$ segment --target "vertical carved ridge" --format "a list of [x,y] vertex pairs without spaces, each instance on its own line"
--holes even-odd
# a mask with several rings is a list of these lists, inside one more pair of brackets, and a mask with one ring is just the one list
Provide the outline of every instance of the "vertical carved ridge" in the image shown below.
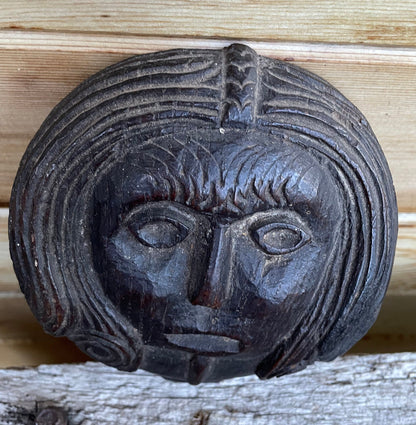
[[258,55],[250,48],[246,46],[238,44],[233,44],[224,50],[224,96],[222,100],[221,115],[220,123],[222,127],[229,125],[238,123],[248,125],[252,124],[255,120],[256,112],[256,98],[258,79]]

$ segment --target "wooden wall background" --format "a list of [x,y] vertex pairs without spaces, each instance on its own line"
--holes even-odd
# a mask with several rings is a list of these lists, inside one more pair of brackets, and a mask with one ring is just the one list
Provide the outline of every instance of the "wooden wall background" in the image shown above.
[[295,63],[317,73],[339,89],[366,115],[384,150],[391,168],[398,197],[400,226],[398,246],[392,281],[378,321],[366,337],[352,351],[356,353],[416,351],[416,19],[416,2],[409,0],[390,2],[379,0],[340,1],[330,0],[307,1],[247,0],[144,0],[140,1],[86,0],[81,1],[1,0],[0,8],[0,367],[79,361],[86,359],[70,342],[45,336],[32,317],[19,290],[8,255],[7,224],[7,209],[12,182],[20,159],[28,143],[53,106],[85,78],[99,70],[130,55],[177,47],[221,47],[233,41],[244,42],[256,49],[259,53]]
[[[0,0],[0,425],[34,425],[37,412],[48,405],[59,406],[68,412],[70,425],[116,424],[262,425],[278,423],[297,424],[416,424],[416,319],[416,2],[409,0],[390,2],[382,0],[99,0]],[[342,91],[366,115],[384,150],[393,174],[399,205],[399,239],[391,283],[378,320],[369,333],[353,348],[352,353],[367,353],[363,356],[349,355],[328,364],[317,364],[297,374],[265,382],[249,377],[196,387],[168,382],[141,371],[129,375],[98,364],[60,365],[64,362],[81,362],[87,359],[70,342],[45,335],[33,318],[19,290],[8,253],[7,222],[10,189],[21,157],[28,143],[53,106],[85,78],[99,70],[130,55],[177,47],[218,48],[235,41],[244,42],[263,54],[295,63],[317,73]],[[42,365],[19,370],[14,367]]]

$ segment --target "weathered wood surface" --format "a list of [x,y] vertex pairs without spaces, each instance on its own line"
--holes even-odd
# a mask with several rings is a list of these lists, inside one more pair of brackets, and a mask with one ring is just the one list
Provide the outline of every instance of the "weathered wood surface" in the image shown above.
[[256,376],[232,379],[218,384],[203,384],[197,387],[182,383],[174,383],[142,371],[131,373],[121,372],[99,364],[40,366],[35,369],[11,370],[0,370],[0,425],[33,425],[35,414],[48,406],[60,407],[67,412],[70,425],[116,424],[189,425],[259,425],[282,424],[288,425],[313,424],[341,424],[414,425],[416,421],[416,353],[395,354],[356,356],[347,356],[330,363],[318,363],[299,373],[267,381],[260,381]]
[[267,40],[271,39],[339,43],[367,43],[383,45],[416,45],[416,4],[411,0],[401,0],[397,2],[388,2],[381,0],[353,0],[346,2],[334,0],[319,0],[311,2],[300,0],[282,0],[278,2],[271,0],[248,1],[244,0],[180,0],[172,2],[164,0],[120,1],[104,0],[86,0],[74,2],[70,0],[60,0],[52,5],[44,0],[2,0],[0,11],[0,28],[12,28],[58,30],[64,30],[78,32],[95,32],[128,33],[143,36],[179,36],[216,38],[221,37]]
[[[7,205],[13,180],[21,157],[27,145],[51,109],[81,81],[104,67],[133,54],[178,47],[217,48],[230,43],[225,41],[187,39],[139,38],[130,36],[77,34],[10,31],[0,32],[0,122],[0,204]],[[260,53],[281,59],[293,61],[326,79],[345,94],[366,116],[377,136],[389,162],[395,183],[400,211],[405,212],[416,211],[416,127],[414,123],[414,112],[416,105],[416,49],[378,47],[319,45],[307,43],[252,42],[248,44]]]

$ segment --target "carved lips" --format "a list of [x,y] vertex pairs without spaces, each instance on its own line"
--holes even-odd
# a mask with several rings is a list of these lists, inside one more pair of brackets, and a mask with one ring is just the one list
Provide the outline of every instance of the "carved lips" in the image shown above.
[[241,351],[242,345],[240,341],[224,336],[195,333],[197,334],[185,333],[180,334],[165,334],[167,341],[174,346],[183,349],[199,354],[214,355],[218,355],[235,354]]

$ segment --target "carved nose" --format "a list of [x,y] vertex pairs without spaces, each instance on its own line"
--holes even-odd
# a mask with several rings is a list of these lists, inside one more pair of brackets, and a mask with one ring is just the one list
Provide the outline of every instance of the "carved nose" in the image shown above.
[[213,234],[212,248],[205,265],[202,269],[198,280],[195,285],[193,293],[189,300],[195,305],[200,305],[216,309],[220,308],[225,299],[227,299],[231,290],[232,254],[230,244],[230,239],[227,234],[228,226],[222,226],[214,229]]

